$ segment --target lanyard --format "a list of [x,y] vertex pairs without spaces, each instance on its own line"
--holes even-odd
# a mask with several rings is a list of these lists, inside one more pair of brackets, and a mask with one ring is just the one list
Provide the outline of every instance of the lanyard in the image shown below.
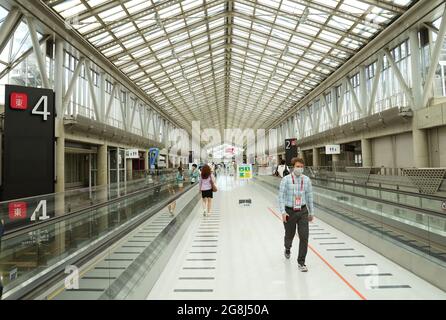
[[[304,179],[305,178],[301,177],[301,192],[305,191],[304,190]],[[293,183],[293,185],[295,184],[294,175],[295,174],[291,174],[292,179]]]

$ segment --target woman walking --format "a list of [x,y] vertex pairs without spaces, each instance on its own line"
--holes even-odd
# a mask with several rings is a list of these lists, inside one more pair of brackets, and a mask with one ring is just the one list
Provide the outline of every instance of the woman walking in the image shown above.
[[217,191],[215,180],[211,172],[211,169],[209,165],[205,165],[202,169],[201,173],[200,186],[200,191],[202,192],[203,206],[203,215],[206,216],[210,215],[211,210],[212,206],[213,193]]
[[[176,176],[176,183],[178,187],[178,192],[182,192],[184,187],[184,180],[185,180],[182,167],[179,167]],[[176,201],[173,201],[168,207],[169,212],[173,217],[176,207]],[[172,189],[168,191],[173,195],[176,195],[175,188],[170,188]]]

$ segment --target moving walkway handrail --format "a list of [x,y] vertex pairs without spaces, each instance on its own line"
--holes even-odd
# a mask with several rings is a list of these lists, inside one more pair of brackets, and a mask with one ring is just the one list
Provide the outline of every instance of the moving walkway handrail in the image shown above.
[[[354,180],[352,177],[352,179],[336,178],[335,183],[341,183],[347,185],[358,187],[367,187],[365,188],[381,191],[407,195],[420,198],[424,198],[434,200],[441,201],[445,201],[446,199],[443,197],[434,195],[422,194],[408,191],[399,189],[394,189],[375,186],[369,185],[358,185],[354,183],[345,181],[346,180]],[[314,177],[310,178],[313,180],[328,181],[333,181],[328,179],[323,179],[319,177]],[[342,179],[342,181],[337,180]]]
[[170,180],[165,183],[159,184],[145,188],[139,189],[131,193],[128,193],[120,197],[111,199],[105,202],[98,203],[91,206],[74,211],[67,214],[50,218],[41,222],[37,222],[30,225],[14,229],[6,232],[2,239],[6,240],[25,233],[44,227],[75,216],[83,214],[86,212],[104,207],[114,203],[119,202],[137,195],[170,185],[174,180]]
[[369,196],[348,191],[342,190],[320,185],[314,185],[314,187],[316,187],[328,190],[337,192],[341,192],[344,194],[367,200],[373,201],[385,204],[401,207],[405,209],[416,211],[417,211],[431,217],[435,217],[446,218],[446,214],[442,214],[428,209],[417,207],[411,206],[406,204],[398,203],[388,200]]
[[[380,198],[374,197],[352,192],[329,187],[317,184],[313,184],[313,186],[324,189],[337,192],[341,192],[347,195],[354,196],[363,199],[377,202],[381,203],[400,207],[406,209],[419,212],[426,215],[430,217],[442,218],[446,218],[446,214],[439,213],[435,211],[423,208],[412,206],[406,204],[398,203],[388,200]],[[415,196],[424,197],[424,195],[418,194],[413,194],[409,192],[410,196]],[[386,191],[397,193],[401,190],[395,190],[391,189]],[[441,201],[446,200],[441,197],[437,197],[433,196],[437,200]],[[280,178],[275,176],[270,176],[273,178],[278,180],[275,181],[280,181]],[[318,180],[323,180],[325,179],[311,178]],[[358,186],[353,184],[349,184],[353,186]],[[432,195],[427,198],[431,199]],[[377,190],[384,190],[377,188]]]
[[[51,217],[58,217],[77,212],[80,210],[87,209],[93,206],[101,203],[105,203],[112,199],[119,199],[125,194],[141,188],[142,184],[144,188],[149,183],[148,179],[165,177],[173,174],[175,170],[159,170],[156,172],[148,172],[147,178],[129,181],[126,183],[117,183],[106,186],[100,186],[91,188],[86,188],[51,194],[41,195],[22,199],[0,202],[0,217],[4,222],[4,226],[7,233],[25,227],[39,223],[41,221],[45,221]],[[75,200],[84,199],[78,207],[73,210],[72,205]]]

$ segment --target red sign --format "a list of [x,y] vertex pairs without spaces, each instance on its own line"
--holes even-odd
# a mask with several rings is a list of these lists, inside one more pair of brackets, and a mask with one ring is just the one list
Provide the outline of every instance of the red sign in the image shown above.
[[21,93],[12,93],[11,96],[11,109],[22,110],[26,110],[28,107],[28,98],[27,94]]
[[27,204],[24,202],[15,202],[13,203],[9,203],[9,216],[10,220],[12,220],[25,219],[27,216]]
[[226,153],[230,154],[234,154],[235,152],[235,148],[227,148],[226,151]]

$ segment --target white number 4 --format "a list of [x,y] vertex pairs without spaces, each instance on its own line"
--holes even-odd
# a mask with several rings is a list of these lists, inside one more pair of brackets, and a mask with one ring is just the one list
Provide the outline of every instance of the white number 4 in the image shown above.
[[31,217],[31,221],[36,221],[36,215],[41,209],[42,211],[42,213],[40,217],[39,215],[39,220],[46,220],[50,218],[47,214],[47,201],[45,200],[41,200],[43,201],[40,201],[37,207],[33,213]]
[[[48,116],[52,115],[48,112],[48,97],[46,96],[42,96],[32,111],[32,114],[35,115],[39,115],[43,116],[44,121],[48,121]],[[43,111],[39,111],[38,109],[39,109],[42,103],[43,103]]]

